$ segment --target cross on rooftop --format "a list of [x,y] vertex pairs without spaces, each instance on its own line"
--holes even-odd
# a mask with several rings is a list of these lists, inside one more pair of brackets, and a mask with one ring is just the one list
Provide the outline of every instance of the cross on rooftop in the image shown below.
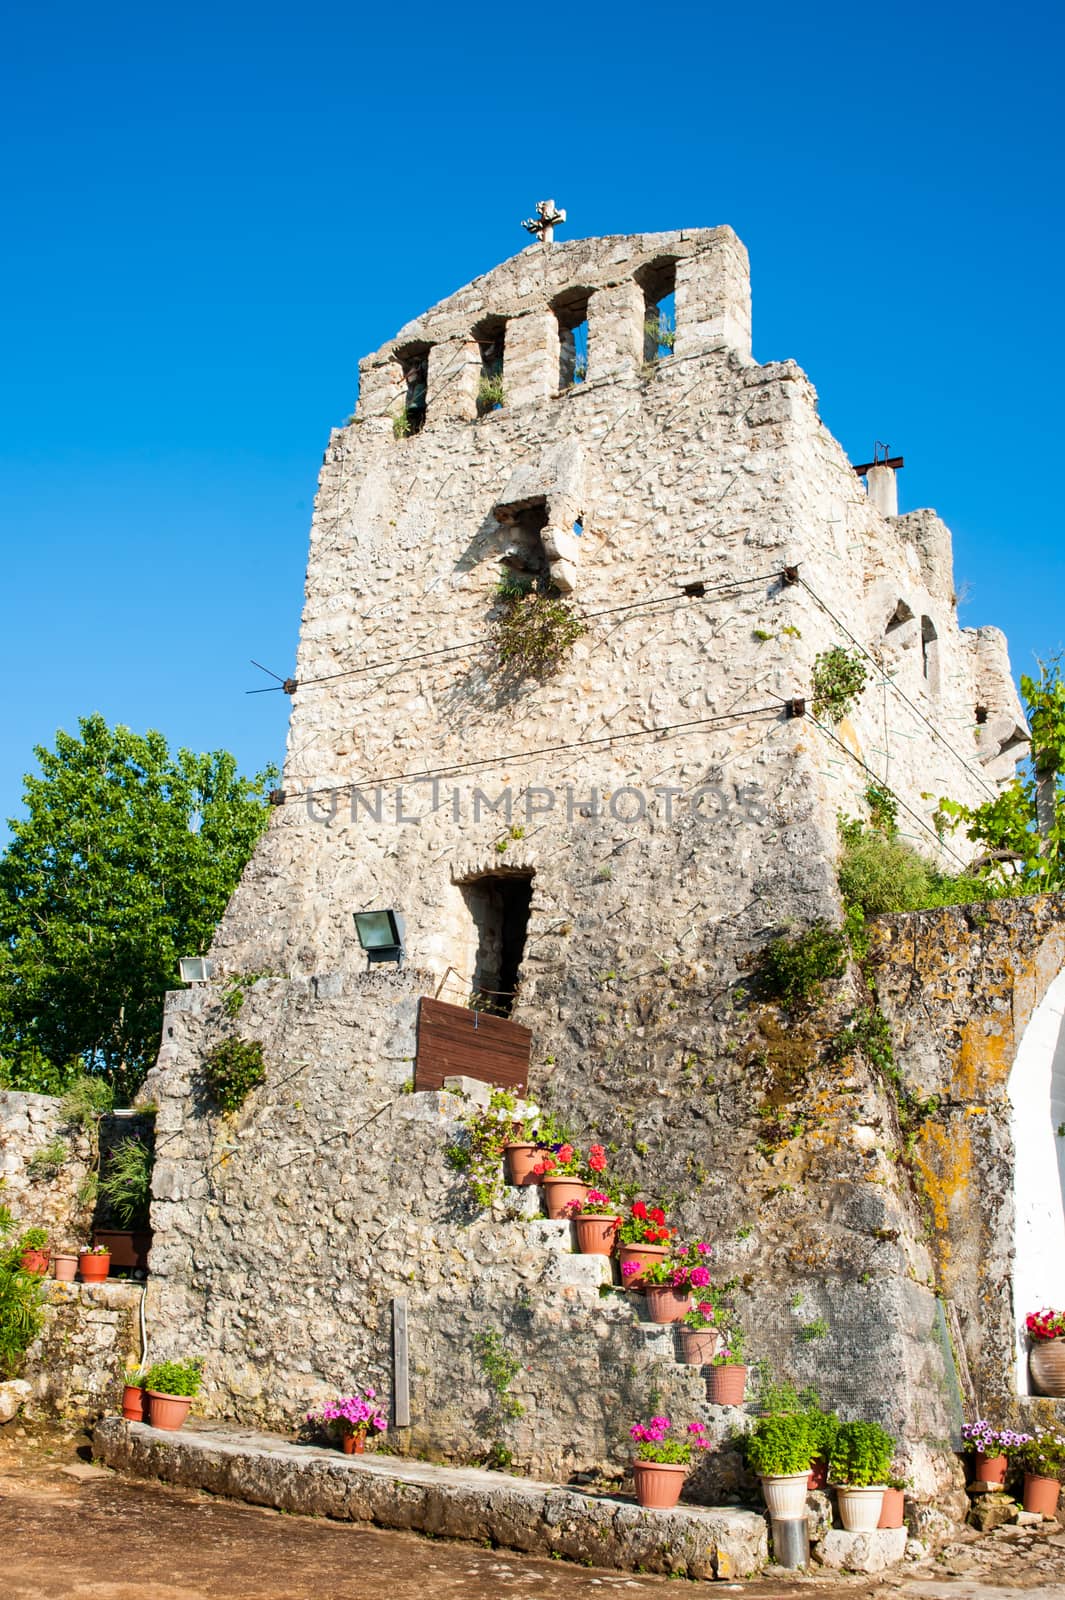
[[524,229],[534,235],[544,244],[551,243],[553,239],[555,226],[560,225],[566,221],[566,210],[556,210],[554,199],[537,202],[535,218],[526,219],[521,223]]

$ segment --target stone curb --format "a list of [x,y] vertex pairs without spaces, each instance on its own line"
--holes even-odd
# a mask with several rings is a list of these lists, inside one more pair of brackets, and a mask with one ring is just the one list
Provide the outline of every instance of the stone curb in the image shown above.
[[731,1508],[682,1507],[670,1512],[647,1511],[626,1500],[589,1495],[553,1485],[475,1469],[453,1468],[374,1453],[348,1457],[334,1450],[294,1444],[278,1436],[204,1423],[172,1434],[110,1416],[99,1421],[93,1433],[95,1458],[116,1470],[282,1510],[496,1545],[527,1554],[557,1557],[606,1568],[671,1574],[699,1579],[750,1577],[768,1561],[767,1523],[759,1513]]

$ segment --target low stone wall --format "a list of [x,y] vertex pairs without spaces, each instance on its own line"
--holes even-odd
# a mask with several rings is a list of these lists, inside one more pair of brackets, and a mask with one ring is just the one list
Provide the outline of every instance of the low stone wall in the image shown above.
[[109,1281],[99,1284],[63,1283],[46,1280],[48,1300],[43,1331],[27,1353],[22,1376],[31,1386],[26,1408],[30,1416],[59,1416],[73,1421],[92,1422],[104,1414],[120,1410],[124,1371],[140,1359],[140,1308],[144,1288],[131,1282]]
[[118,1470],[282,1510],[466,1540],[598,1566],[698,1579],[752,1577],[768,1562],[767,1523],[762,1514],[730,1507],[705,1509],[686,1505],[669,1512],[648,1512],[630,1501],[582,1494],[545,1483],[468,1469],[460,1472],[380,1454],[351,1457],[247,1430],[203,1426],[168,1435],[141,1424],[108,1417],[93,1432],[96,1458]]
[[[74,1246],[88,1241],[92,1210],[78,1201],[78,1192],[89,1170],[89,1147],[84,1134],[72,1134],[62,1121],[59,1098],[31,1093],[0,1091],[0,1200],[9,1207],[21,1228],[40,1226],[47,1228],[51,1247]],[[34,1161],[48,1146],[61,1139],[68,1150],[65,1159],[55,1167],[46,1167]]]

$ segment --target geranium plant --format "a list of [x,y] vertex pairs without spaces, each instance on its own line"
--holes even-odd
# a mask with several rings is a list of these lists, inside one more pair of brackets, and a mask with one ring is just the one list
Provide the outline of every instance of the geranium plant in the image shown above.
[[101,1245],[99,1246],[82,1246],[79,1251],[79,1255],[110,1255],[110,1247]]
[[307,1413],[307,1420],[313,1424],[321,1425],[342,1437],[365,1438],[386,1431],[388,1424],[374,1387],[367,1387],[349,1396],[325,1403],[319,1410]]
[[1031,1313],[1026,1317],[1026,1328],[1030,1338],[1035,1341],[1041,1342],[1065,1336],[1065,1311],[1058,1311],[1045,1308],[1039,1312]]
[[710,1442],[705,1436],[705,1426],[699,1422],[689,1422],[683,1432],[672,1433],[673,1423],[668,1416],[654,1416],[646,1423],[636,1423],[630,1429],[630,1435],[636,1443],[636,1460],[667,1464],[685,1464],[691,1462],[693,1450],[709,1448]]
[[649,1207],[644,1201],[637,1201],[632,1206],[628,1216],[623,1219],[619,1233],[620,1243],[628,1245],[667,1245],[676,1232],[667,1225],[665,1212],[658,1206]]
[[618,1216],[620,1209],[620,1203],[607,1192],[592,1188],[584,1202],[573,1200],[563,1207],[563,1215],[570,1217],[582,1215]]
[[733,1318],[725,1317],[718,1324],[723,1343],[709,1361],[712,1366],[735,1365],[742,1365],[743,1361],[746,1336],[739,1324]]

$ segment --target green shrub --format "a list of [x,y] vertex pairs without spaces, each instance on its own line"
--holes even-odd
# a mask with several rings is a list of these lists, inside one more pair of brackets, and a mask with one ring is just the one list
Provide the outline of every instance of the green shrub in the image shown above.
[[48,1143],[35,1151],[27,1163],[27,1171],[31,1179],[54,1179],[69,1157],[69,1145],[65,1140],[57,1136]]
[[816,1452],[809,1414],[802,1412],[761,1417],[746,1440],[746,1453],[748,1464],[753,1472],[760,1477],[780,1476],[808,1472]]
[[139,1222],[147,1222],[151,1196],[152,1150],[140,1139],[128,1137],[118,1142],[109,1154],[104,1175],[99,1181],[99,1194],[123,1226],[128,1228]]
[[518,676],[546,677],[557,671],[575,642],[587,632],[587,626],[564,600],[540,589],[527,589],[512,585],[501,587],[499,594],[500,609],[492,624],[492,641],[500,666]]
[[163,1361],[151,1365],[144,1375],[141,1387],[163,1394],[184,1397],[195,1397],[202,1386],[202,1360],[198,1358],[183,1362]]
[[479,382],[476,401],[478,415],[485,415],[506,404],[502,372],[482,373]]
[[884,1484],[890,1472],[896,1440],[877,1423],[855,1421],[841,1424],[835,1438],[829,1462],[829,1477],[834,1482],[855,1487]]
[[941,872],[911,845],[892,834],[863,828],[860,823],[844,820],[840,827],[842,850],[838,870],[839,887],[846,903],[859,907],[867,915],[927,909],[1002,897],[1009,889],[972,874],[953,875]]
[[841,931],[831,928],[826,922],[818,922],[796,938],[781,938],[770,942],[763,957],[762,972],[771,993],[787,1005],[815,1000],[820,997],[822,983],[842,976],[846,967],[848,952],[847,940]]
[[48,1231],[43,1227],[36,1226],[28,1229],[21,1235],[12,1253],[17,1258],[27,1251],[41,1251],[46,1248],[48,1241]]
[[[0,1379],[9,1379],[17,1377],[27,1350],[39,1333],[43,1324],[44,1289],[40,1276],[22,1271],[19,1259],[23,1248],[27,1247],[22,1241],[43,1230],[29,1230],[16,1247],[6,1248],[0,1256]],[[6,1207],[0,1206],[0,1239],[7,1239],[14,1230],[14,1221]]]
[[251,1090],[265,1080],[265,1069],[261,1042],[247,1040],[239,1036],[231,1036],[221,1041],[208,1052],[204,1062],[204,1074],[207,1087],[218,1105],[225,1112],[235,1112],[243,1104]]

